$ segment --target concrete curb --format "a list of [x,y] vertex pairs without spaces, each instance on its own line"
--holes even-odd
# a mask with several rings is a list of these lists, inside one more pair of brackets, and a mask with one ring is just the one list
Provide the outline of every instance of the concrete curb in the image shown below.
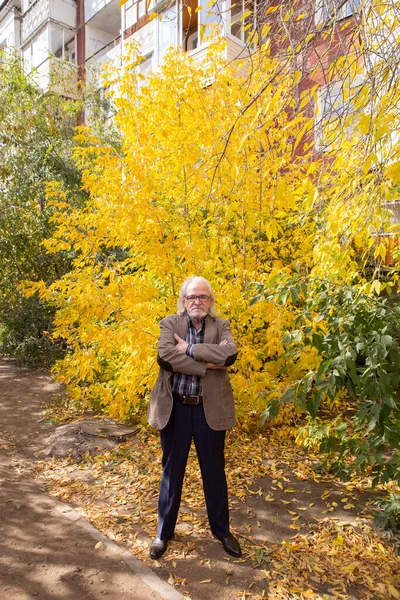
[[160,595],[163,600],[187,600],[187,597],[183,595],[159,577],[148,567],[142,563],[134,556],[110,540],[83,517],[73,508],[66,503],[53,498],[56,510],[69,520],[75,523],[79,528],[87,533],[97,542],[101,541],[104,547],[116,554],[122,559],[137,577],[154,592]]

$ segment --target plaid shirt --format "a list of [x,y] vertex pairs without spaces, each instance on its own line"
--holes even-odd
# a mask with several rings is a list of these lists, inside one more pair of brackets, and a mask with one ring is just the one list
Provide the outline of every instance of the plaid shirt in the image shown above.
[[[197,376],[188,375],[180,373],[173,374],[172,391],[181,395],[196,396],[202,396],[202,391],[201,378]],[[204,319],[201,329],[197,331],[192,322],[189,316],[187,317],[188,323],[185,340],[189,344],[185,353],[194,358],[194,344],[204,343],[206,319]]]

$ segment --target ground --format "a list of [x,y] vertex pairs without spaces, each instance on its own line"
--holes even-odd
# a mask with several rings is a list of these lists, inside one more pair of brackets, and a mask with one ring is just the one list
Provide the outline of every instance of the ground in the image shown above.
[[180,600],[182,596],[177,594],[171,597],[168,593],[171,587],[153,577],[153,573],[134,558],[132,565],[124,553],[110,543],[71,507],[46,493],[45,485],[36,477],[36,466],[47,436],[54,428],[43,420],[42,402],[51,402],[55,394],[59,393],[59,387],[50,381],[48,374],[19,369],[8,361],[0,360],[0,578],[0,600],[97,600],[101,598],[117,598],[121,600]]
[[[79,547],[87,542],[82,537],[60,532],[61,515],[50,509],[52,523],[43,526],[47,546],[57,554],[57,564],[47,564],[41,555],[43,542],[29,537],[29,524],[46,514],[46,502],[62,501],[82,515],[125,552],[129,552],[169,584],[169,589],[194,600],[270,599],[281,600],[300,598],[362,600],[400,598],[400,562],[388,537],[373,527],[368,507],[373,495],[366,487],[369,481],[339,482],[328,476],[317,475],[313,469],[315,456],[279,439],[272,430],[265,430],[260,436],[235,430],[228,435],[226,458],[231,510],[231,528],[242,544],[243,557],[237,560],[225,554],[220,543],[209,533],[201,486],[201,480],[194,453],[190,456],[178,526],[167,552],[160,561],[151,561],[148,555],[150,542],[156,531],[156,509],[160,468],[160,452],[157,434],[144,428],[134,439],[93,457],[57,459],[43,456],[47,437],[59,423],[72,419],[87,418],[87,414],[71,413],[71,404],[47,374],[18,369],[10,362],[2,361],[3,375],[0,392],[3,428],[0,437],[0,457],[6,474],[2,489],[4,509],[0,518],[0,533],[7,558],[0,561],[0,573],[6,593],[1,599],[50,598],[103,598],[109,591],[104,584],[111,575],[104,570],[110,565],[110,553],[106,544],[94,548],[92,539],[83,553]],[[160,598],[153,589],[146,588],[141,580],[142,590],[136,587],[134,595],[126,589],[111,586],[111,597]],[[37,586],[25,589],[33,595],[17,595],[15,590],[21,578]],[[65,581],[79,583],[80,594],[64,595]],[[38,572],[55,571],[46,588],[38,583]],[[127,571],[121,567],[113,575],[117,584]],[[97,569],[90,571],[93,554],[97,561]],[[29,505],[23,501],[25,491],[31,495]]]

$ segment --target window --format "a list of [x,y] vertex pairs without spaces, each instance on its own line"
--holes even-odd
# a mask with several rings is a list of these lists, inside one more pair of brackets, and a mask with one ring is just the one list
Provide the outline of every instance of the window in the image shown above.
[[127,29],[132,26],[136,23],[138,18],[137,15],[137,2],[133,2],[133,0],[128,0],[128,2],[124,5],[125,7],[125,25],[126,29]]
[[116,112],[115,107],[113,100],[113,93],[112,86],[107,86],[99,90],[100,103],[102,111],[102,116],[104,115],[105,119],[110,119],[115,116]]
[[124,4],[125,16],[125,28],[127,29],[135,24],[140,19],[150,12],[158,2],[158,0],[129,0]]
[[53,56],[61,60],[65,60],[75,64],[76,62],[76,34],[71,30],[54,25],[50,23],[42,29],[40,33],[36,36],[27,47],[23,49],[23,57],[28,73],[33,68],[39,67],[43,63],[51,56]]
[[244,43],[247,43],[255,27],[255,19],[256,13],[254,0],[231,0],[231,7],[229,12],[230,22],[230,31],[231,35],[239,39]]
[[392,223],[396,225],[400,225],[400,200],[398,201],[392,202],[384,204],[383,203],[383,208],[390,210],[392,213]]
[[142,78],[138,78],[137,86],[138,90],[143,87],[146,83],[146,79],[148,75],[152,70],[153,66],[153,52],[148,53],[150,54],[145,55],[144,59],[137,68],[138,72],[144,77]]
[[315,144],[317,149],[323,151],[331,149],[335,142],[343,132],[343,125],[345,128],[345,133],[350,134],[353,129],[347,118],[354,110],[354,100],[362,84],[361,78],[357,77],[351,83],[340,81],[332,83],[320,88],[318,92],[315,119]]
[[156,38],[157,58],[157,64],[161,64],[165,53],[169,46],[173,45],[177,46],[178,22],[178,16],[176,6],[174,6],[166,11],[162,12],[160,16],[157,20]]
[[325,121],[327,120],[331,121],[334,119],[340,118],[343,113],[345,104],[344,105],[343,82],[336,82],[320,88],[318,100],[320,109],[318,111],[321,116],[321,121]]
[[76,48],[75,39],[75,33],[70,30],[51,24],[49,27],[49,54],[52,55],[61,60],[67,60],[70,62],[75,63],[75,52]]
[[317,23],[324,22],[331,20],[341,20],[356,14],[360,7],[360,0],[320,0],[316,7],[316,14],[315,19]]
[[138,17],[139,19],[144,16],[145,16],[146,12],[147,4],[147,0],[139,0],[138,5]]
[[202,43],[206,37],[210,36],[213,31],[223,30],[224,20],[224,15],[225,17],[223,2],[222,0],[217,0],[214,2],[207,2],[206,0],[202,0],[203,6],[199,4],[199,31],[200,43]]
[[186,48],[188,52],[189,51],[196,49],[198,46],[198,39],[199,35],[197,30],[188,35]]
[[[48,55],[48,28],[46,27],[34,38],[29,46],[26,50],[28,60],[28,64],[33,68],[37,67],[47,59]],[[25,50],[24,52],[24,58],[25,56]]]

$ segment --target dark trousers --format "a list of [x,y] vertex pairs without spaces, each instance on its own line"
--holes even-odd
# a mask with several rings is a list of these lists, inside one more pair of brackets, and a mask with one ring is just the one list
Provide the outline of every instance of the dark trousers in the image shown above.
[[218,538],[225,538],[229,532],[229,518],[227,486],[225,472],[224,446],[225,438],[225,431],[215,431],[210,428],[205,420],[203,405],[185,405],[175,401],[169,421],[165,428],[160,431],[161,444],[163,452],[162,465],[162,475],[158,508],[158,538],[165,540],[171,538],[174,532],[181,500],[181,495],[185,471],[192,437],[194,441],[201,471],[204,492],[209,522],[212,533]]

